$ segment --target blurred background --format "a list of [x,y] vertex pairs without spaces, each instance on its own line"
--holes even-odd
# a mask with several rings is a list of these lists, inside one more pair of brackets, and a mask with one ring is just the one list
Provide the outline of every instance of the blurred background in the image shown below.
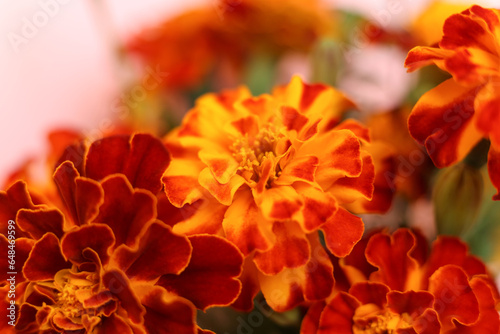
[[[49,131],[56,128],[71,128],[89,133],[108,117],[113,105],[113,101],[123,88],[122,84],[128,75],[118,63],[116,49],[124,41],[145,28],[188,9],[201,5],[212,5],[216,11],[216,0],[185,0],[181,1],[163,0],[86,0],[1,0],[0,8],[0,184],[8,173],[28,159],[43,156],[47,148],[46,137]],[[427,5],[429,1],[391,0],[328,0],[327,6],[356,12],[373,21],[384,21],[389,30],[397,30],[408,25]],[[362,62],[366,68],[360,71],[376,71],[382,83],[382,92],[367,87],[375,101],[383,104],[381,97],[392,97],[401,86],[398,77],[406,77],[402,62],[404,55],[395,51],[396,61],[377,60],[378,67]],[[396,16],[384,17],[384,10],[395,3],[402,8]],[[486,6],[495,6],[496,0],[477,2]],[[360,83],[355,81],[343,83],[345,89]],[[378,60],[378,51],[374,50],[369,56]]]

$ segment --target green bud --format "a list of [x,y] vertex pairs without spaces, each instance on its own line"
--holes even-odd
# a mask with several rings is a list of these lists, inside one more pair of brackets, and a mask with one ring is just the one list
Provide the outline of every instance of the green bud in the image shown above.
[[477,169],[463,163],[461,163],[440,171],[438,175],[433,194],[433,201],[436,224],[438,233],[447,235],[462,236],[469,231],[475,224],[481,205],[483,193],[483,178],[481,172]]
[[314,82],[321,82],[331,86],[335,86],[339,75],[339,71],[343,66],[343,56],[341,48],[338,42],[332,39],[324,38],[318,42],[313,51],[312,64],[312,76]]

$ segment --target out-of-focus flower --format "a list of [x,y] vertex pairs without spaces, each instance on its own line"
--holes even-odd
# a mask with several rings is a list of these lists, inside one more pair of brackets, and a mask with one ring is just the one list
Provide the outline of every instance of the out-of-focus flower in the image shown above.
[[[370,146],[367,128],[353,121],[340,123],[343,111],[353,104],[336,90],[319,84],[309,86],[296,77],[286,86],[277,87],[272,95],[252,97],[246,88],[201,97],[194,108],[186,116],[182,125],[167,137],[167,145],[174,159],[162,178],[167,196],[175,207],[198,206],[197,211],[188,219],[175,225],[173,230],[187,234],[206,233],[223,235],[243,252],[247,259],[242,297],[240,308],[251,308],[251,302],[260,285],[268,304],[280,311],[294,307],[301,301],[325,298],[330,292],[333,284],[332,272],[318,238],[318,230],[323,231],[327,249],[339,256],[346,256],[362,235],[363,225],[361,220],[345,209],[350,207],[365,211],[383,210],[391,199],[386,197],[374,207],[369,201],[373,198],[375,171],[372,157],[367,150]],[[310,270],[311,265],[316,268],[313,274]],[[244,289],[251,286],[250,292]]]
[[484,138],[489,139],[491,143],[488,158],[488,168],[491,180],[499,192],[494,196],[494,200],[500,200],[500,120],[499,108],[500,104],[500,59],[499,55],[500,27],[500,10],[486,9],[479,6],[473,6],[467,10],[451,16],[446,20],[443,30],[444,34],[438,48],[428,47],[417,47],[411,50],[404,65],[411,71],[433,63],[451,74],[452,78],[442,83],[422,96],[413,109],[408,122],[410,133],[417,141],[425,145],[430,156],[437,167],[446,167],[461,160]]
[[[222,0],[214,2],[212,6],[191,11],[169,20],[159,26],[146,30],[129,43],[128,50],[142,58],[146,64],[170,74],[161,81],[161,86],[173,90],[198,88],[211,74],[215,76],[219,88],[224,82],[228,83],[240,82],[245,63],[258,53],[266,53],[273,57],[291,51],[305,52],[310,50],[317,39],[329,32],[330,23],[327,11],[316,1],[305,2],[294,0],[272,2],[260,0]],[[235,77],[239,80],[231,79]]]
[[469,254],[465,244],[453,237],[439,237],[433,244],[429,254],[425,237],[406,229],[399,229],[391,235],[384,232],[375,234],[359,243],[348,257],[339,261],[335,269],[338,291],[324,303],[318,303],[310,308],[302,326],[301,333],[337,333],[341,334],[380,333],[418,333],[422,334],[467,333],[480,333],[497,334],[500,329],[499,315],[496,306],[499,300],[496,287],[484,264],[477,258]]
[[[60,196],[61,208],[31,196],[24,181],[15,182],[8,190],[0,192],[1,248],[7,255],[7,248],[13,239],[8,237],[6,221],[15,221],[16,270],[16,303],[19,312],[15,327],[16,333],[37,333],[44,331],[55,333],[78,331],[85,333],[198,333],[195,318],[196,308],[203,310],[211,306],[232,304],[242,288],[237,278],[241,274],[242,254],[222,237],[205,235],[181,236],[173,232],[167,216],[161,214],[158,205],[162,174],[170,162],[170,155],[161,142],[150,135],[137,134],[130,136],[107,137],[90,145],[75,144],[65,149],[54,175],[54,180]],[[4,274],[11,271],[4,259],[0,265]],[[5,309],[10,300],[3,298],[1,302]],[[2,276],[1,285],[5,286],[7,277]]]
[[461,4],[439,1],[433,1],[427,8],[411,25],[411,33],[413,37],[419,41],[419,42],[429,46],[436,44],[441,40],[443,33],[442,28],[446,19],[453,14],[466,10],[471,5],[467,4]]

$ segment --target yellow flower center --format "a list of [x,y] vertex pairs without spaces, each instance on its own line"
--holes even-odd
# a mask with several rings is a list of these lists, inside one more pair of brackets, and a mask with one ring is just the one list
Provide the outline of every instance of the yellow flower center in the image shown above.
[[55,308],[76,323],[81,323],[81,317],[85,314],[91,316],[97,316],[99,312],[96,308],[86,307],[83,305],[84,301],[97,293],[99,282],[98,275],[95,273],[82,272],[78,273],[73,273],[71,270],[65,269],[58,272],[55,277],[54,286],[59,292],[57,295],[57,302],[54,306]]
[[[278,141],[278,132],[276,126],[269,124],[269,125],[261,129],[257,135],[251,137],[246,134],[236,139],[231,148],[233,157],[239,162],[239,166],[238,170],[242,176],[249,180],[259,181],[258,180],[262,173],[261,167],[264,161],[268,159],[274,159],[276,156],[276,148]],[[276,173],[271,173],[272,178],[276,176]]]
[[395,334],[397,329],[407,329],[412,328],[412,320],[409,314],[404,313],[400,315],[392,313],[386,310],[380,310],[376,305],[370,304],[366,304],[357,309],[353,318],[354,322],[353,329],[353,334]]

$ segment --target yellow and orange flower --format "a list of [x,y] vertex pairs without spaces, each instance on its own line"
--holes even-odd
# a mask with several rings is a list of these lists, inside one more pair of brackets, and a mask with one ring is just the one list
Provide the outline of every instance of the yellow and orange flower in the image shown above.
[[[372,157],[367,150],[370,146],[368,132],[362,125],[353,121],[340,123],[342,113],[353,104],[334,89],[321,84],[307,85],[296,76],[287,86],[278,87],[271,95],[252,97],[246,88],[203,96],[186,116],[183,123],[166,138],[167,146],[174,157],[163,177],[166,195],[173,205],[180,208],[197,207],[195,213],[173,227],[174,231],[187,234],[207,233],[222,235],[237,246],[247,258],[242,296],[237,307],[245,309],[251,308],[253,297],[261,287],[268,303],[276,310],[289,309],[304,300],[324,299],[329,294],[333,285],[332,268],[318,238],[318,230],[323,231],[327,248],[338,256],[346,256],[363,234],[363,224],[360,218],[350,213],[346,208],[367,211],[384,210],[390,203],[390,196],[373,204],[375,169]],[[314,274],[309,270],[311,266],[320,267]]]
[[[54,174],[54,180],[60,195],[61,208],[32,197],[24,181],[15,182],[10,188],[0,193],[0,217],[2,221],[0,240],[0,248],[6,253],[12,238],[8,238],[7,225],[8,220],[15,222],[15,268],[17,272],[15,279],[16,325],[2,328],[2,332],[31,333],[47,332],[62,333],[77,331],[84,333],[197,333],[196,310],[218,305],[228,305],[236,299],[241,289],[241,283],[237,279],[241,272],[243,257],[236,247],[220,236],[202,235],[182,236],[173,232],[168,216],[159,214],[157,193],[161,190],[161,176],[170,161],[169,153],[159,140],[143,133],[130,136],[117,136],[104,138],[81,151],[74,151],[76,145],[65,150],[61,161]],[[2,308],[6,309],[10,301],[3,292],[8,287],[6,273],[13,271],[5,258],[1,263]]]
[[310,308],[301,328],[301,334],[326,333],[351,334],[400,333],[429,334],[474,333],[497,334],[500,329],[499,314],[495,307],[499,301],[497,289],[484,264],[477,258],[468,253],[467,246],[456,238],[450,237],[440,237],[435,241],[429,255],[427,242],[423,236],[406,229],[399,229],[391,235],[384,232],[375,234],[357,245],[357,249],[347,258],[339,260],[335,269],[337,284],[339,291],[326,302],[318,303]]
[[500,11],[495,9],[486,9],[479,6],[473,6],[461,13],[452,15],[446,20],[443,30],[444,34],[437,48],[429,47],[416,47],[409,52],[405,65],[410,72],[433,63],[443,70],[450,73],[452,77],[423,95],[414,107],[408,121],[410,133],[416,140],[425,145],[430,156],[437,167],[445,167],[453,164],[462,159],[483,139],[489,139],[491,143],[488,156],[488,168],[491,180],[499,192],[494,196],[494,200],[500,200],[500,64]]

